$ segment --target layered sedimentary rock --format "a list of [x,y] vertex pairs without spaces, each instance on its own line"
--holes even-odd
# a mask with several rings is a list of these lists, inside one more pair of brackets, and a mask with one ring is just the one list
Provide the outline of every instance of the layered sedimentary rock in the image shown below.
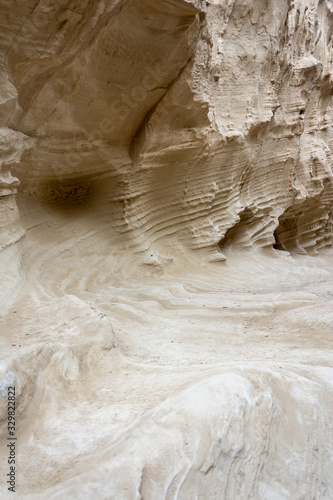
[[[332,323],[330,308],[332,271],[327,251],[332,243],[333,176],[332,172],[333,4],[331,0],[26,0],[2,0],[0,7],[0,261],[4,276],[0,297],[4,335],[0,382],[3,398],[10,383],[17,386],[21,447],[21,498],[217,498],[331,498],[330,412],[333,406],[329,352]],[[6,420],[5,398],[0,415]],[[38,461],[46,467],[35,474]],[[35,462],[28,459],[34,448]]]
[[15,171],[25,192],[36,193],[43,201],[84,198],[96,183],[96,195],[100,189],[98,182],[102,175],[111,184],[105,202],[122,202],[122,230],[144,233],[150,244],[171,234],[191,248],[231,245],[236,237],[238,246],[275,246],[280,249],[305,249],[311,253],[330,243],[332,222],[330,204],[332,193],[331,151],[332,85],[332,2],[276,2],[263,0],[259,2],[154,2],[40,2],[22,7],[4,3],[3,59],[5,125],[35,141],[31,149],[25,152]]

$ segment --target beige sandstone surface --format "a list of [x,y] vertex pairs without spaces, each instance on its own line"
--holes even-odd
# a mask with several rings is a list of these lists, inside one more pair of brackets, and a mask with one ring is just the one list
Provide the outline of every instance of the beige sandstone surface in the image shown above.
[[[36,0],[0,0],[0,294],[1,336],[0,392],[1,404],[0,498],[44,499],[171,500],[333,500],[333,413],[332,324],[333,272],[332,235],[333,176],[332,172],[333,0]],[[7,491],[7,387],[16,384],[17,458],[17,493]]]

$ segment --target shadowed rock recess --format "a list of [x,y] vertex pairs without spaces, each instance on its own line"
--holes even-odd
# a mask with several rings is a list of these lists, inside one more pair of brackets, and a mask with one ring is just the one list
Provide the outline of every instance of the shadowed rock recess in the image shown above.
[[13,498],[8,483],[8,387],[15,386],[16,451],[15,488],[17,498],[28,500],[248,500],[328,500],[333,498],[333,375],[332,362],[333,306],[333,170],[333,0],[0,0],[0,315],[1,325],[0,390],[1,440],[0,499]]

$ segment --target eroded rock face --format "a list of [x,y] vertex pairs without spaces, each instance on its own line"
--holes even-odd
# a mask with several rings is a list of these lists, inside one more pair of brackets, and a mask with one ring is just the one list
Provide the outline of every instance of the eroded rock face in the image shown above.
[[[30,138],[33,145],[27,152],[16,144],[16,155],[24,154],[14,169],[26,193],[35,193],[44,201],[68,198],[68,191],[80,191],[87,181],[111,183],[106,198],[97,192],[99,200],[122,202],[122,224],[134,240],[137,230],[146,236],[146,247],[167,236],[191,248],[238,246],[270,247],[274,244],[279,249],[305,249],[311,253],[331,243],[332,215],[332,5],[330,1],[195,2],[146,0],[142,2],[52,2],[2,3],[4,24],[2,43],[4,82],[2,86],[4,125]],[[235,240],[229,236],[240,228],[243,235]],[[244,224],[243,213],[249,214]]]
[[[330,498],[332,469],[330,412],[333,404],[330,348],[332,264],[308,256],[325,253],[332,243],[333,2],[327,0],[1,0],[0,11],[0,263],[5,272],[0,297],[4,336],[0,386],[4,395],[9,384],[16,383],[20,421],[21,498],[214,499]],[[0,414],[6,419],[5,398]]]

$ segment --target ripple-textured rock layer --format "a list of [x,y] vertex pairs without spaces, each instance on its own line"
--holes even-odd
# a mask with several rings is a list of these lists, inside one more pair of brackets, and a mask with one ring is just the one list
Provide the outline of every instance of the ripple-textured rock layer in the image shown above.
[[[22,499],[209,500],[324,500],[333,498],[332,414],[333,410],[332,340],[333,134],[333,2],[329,0],[1,0],[0,8],[0,184],[1,346],[0,383],[2,444],[7,436],[7,387],[15,384],[17,429],[17,496]],[[1,445],[1,498],[12,498],[6,482],[7,449]]]

